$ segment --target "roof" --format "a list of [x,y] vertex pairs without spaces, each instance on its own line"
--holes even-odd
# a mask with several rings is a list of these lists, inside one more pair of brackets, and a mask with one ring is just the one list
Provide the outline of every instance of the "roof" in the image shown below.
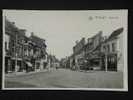
[[5,30],[6,34],[13,35],[11,36],[15,36],[15,33],[21,36],[24,36],[25,35],[25,31],[27,31],[23,29],[19,29],[18,26],[17,28],[14,22],[11,22],[7,19],[5,19]]
[[107,42],[113,39],[116,39],[117,37],[118,36],[123,32],[124,28],[122,28],[124,27],[120,28],[112,32],[110,36],[105,40],[102,42],[102,44]]
[[120,28],[112,32],[113,33],[109,36],[108,40],[112,39],[116,37],[122,33],[124,29],[123,27],[121,28]]
[[39,46],[45,46],[46,48],[45,40],[38,37],[34,35],[33,34],[30,38],[30,40],[34,42]]

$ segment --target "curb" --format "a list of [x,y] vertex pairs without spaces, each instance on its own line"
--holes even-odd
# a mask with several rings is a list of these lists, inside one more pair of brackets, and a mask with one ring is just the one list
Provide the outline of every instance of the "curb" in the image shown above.
[[27,75],[39,73],[43,72],[47,72],[51,70],[42,70],[44,71],[40,71],[28,72],[29,73],[25,72],[20,72],[14,73],[16,72],[12,73],[5,74],[5,76],[9,77],[12,76],[16,76]]

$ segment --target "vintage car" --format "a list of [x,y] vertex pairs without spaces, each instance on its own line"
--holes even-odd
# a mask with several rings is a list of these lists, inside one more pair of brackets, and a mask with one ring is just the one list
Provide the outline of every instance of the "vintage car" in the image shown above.
[[85,58],[81,58],[79,59],[78,60],[78,64],[81,70],[89,70],[89,63]]

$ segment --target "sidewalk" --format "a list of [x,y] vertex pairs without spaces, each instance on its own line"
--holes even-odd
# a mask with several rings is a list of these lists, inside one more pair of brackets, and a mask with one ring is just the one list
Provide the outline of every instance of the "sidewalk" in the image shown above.
[[37,70],[39,71],[35,70],[37,71],[25,72],[16,72],[5,74],[6,77],[11,77],[16,76],[27,75],[34,74],[38,73],[51,71],[53,69],[47,70],[49,69],[45,69],[41,70]]

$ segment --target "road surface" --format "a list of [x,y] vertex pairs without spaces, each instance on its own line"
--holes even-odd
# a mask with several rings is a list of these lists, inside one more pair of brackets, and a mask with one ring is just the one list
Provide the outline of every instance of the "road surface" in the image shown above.
[[122,72],[112,72],[96,71],[86,72],[74,71],[67,69],[59,69],[57,70],[53,70],[45,72],[39,72],[30,74],[26,74],[13,76],[9,76],[9,75],[5,77],[5,88],[40,88],[123,88],[123,79]]

